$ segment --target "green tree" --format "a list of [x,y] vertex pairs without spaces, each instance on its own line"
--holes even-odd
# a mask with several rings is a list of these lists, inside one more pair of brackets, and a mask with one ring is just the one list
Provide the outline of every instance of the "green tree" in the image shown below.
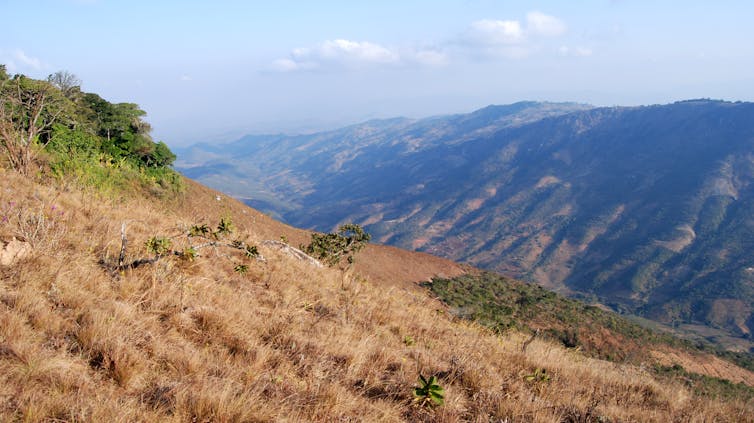
[[97,156],[100,151],[100,139],[96,135],[60,124],[53,125],[50,141],[47,146],[48,150],[64,155],[71,158],[92,158]]
[[175,162],[176,156],[169,148],[164,142],[160,141],[156,145],[151,157],[152,162],[147,164],[149,165],[159,167],[165,167],[170,166]]
[[134,103],[110,103],[96,94],[80,92],[80,79],[66,71],[56,72],[43,81],[29,78],[22,75],[8,76],[5,66],[0,66],[0,157],[4,164],[24,174],[30,173],[31,165],[42,151],[46,149],[50,171],[57,176],[71,175],[81,182],[98,186],[121,187],[140,185],[155,194],[181,190],[181,177],[170,168],[176,157],[164,143],[155,143],[150,135],[151,126],[142,119],[147,114]]
[[151,126],[141,119],[147,114],[134,103],[122,103],[112,104],[95,94],[88,93],[83,95],[83,102],[87,105],[89,118],[94,124],[94,131],[100,136],[104,138],[102,145],[103,150],[115,159],[125,158],[133,163],[141,166],[157,168],[171,166],[176,157],[163,142],[155,143],[150,136]]
[[325,262],[330,266],[336,266],[345,258],[349,264],[353,263],[355,253],[364,248],[371,238],[371,235],[365,232],[359,225],[351,223],[340,226],[337,233],[313,233],[311,236],[311,243],[303,249],[316,258]]
[[87,105],[90,110],[90,119],[95,122],[98,134],[108,140],[117,140],[125,136],[140,132],[135,129],[140,127],[140,118],[147,114],[143,110],[139,109],[138,105],[131,103],[122,103],[114,104],[102,99],[99,95],[91,93],[86,93],[83,97],[83,102]]
[[49,142],[52,126],[56,123],[64,123],[70,120],[74,109],[73,103],[62,95],[61,91],[49,83],[28,78],[22,75],[17,75],[10,79],[0,80],[0,144],[12,168],[24,174],[28,174],[33,161],[41,149]]

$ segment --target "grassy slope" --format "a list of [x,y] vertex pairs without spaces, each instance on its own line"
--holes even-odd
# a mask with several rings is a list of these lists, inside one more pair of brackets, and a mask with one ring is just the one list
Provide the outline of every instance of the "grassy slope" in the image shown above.
[[[754,370],[751,366],[751,355],[741,354],[737,361],[742,368],[719,358],[691,343],[683,341],[668,334],[645,328],[613,312],[560,296],[537,285],[524,283],[487,272],[465,274],[454,278],[434,278],[432,282],[423,284],[449,306],[452,314],[474,321],[498,331],[504,331],[514,328],[531,332],[539,330],[542,337],[554,340],[570,348],[577,348],[591,356],[618,362],[655,366],[662,376],[678,376],[691,385],[706,385],[706,393],[754,399]],[[717,352],[724,356],[730,356],[729,352]]]
[[[195,223],[215,224],[221,216],[232,216],[240,236],[255,244],[286,235],[293,245],[306,241],[306,233],[285,226],[216,193],[189,182],[184,199],[168,203],[142,199],[107,200],[72,188],[64,192],[0,170],[0,225],[0,239],[22,235],[35,246],[30,257],[10,267],[0,267],[0,421],[421,421],[597,421],[598,417],[612,421],[753,421],[754,407],[741,401],[722,402],[698,397],[676,382],[659,382],[641,368],[592,359],[549,342],[534,339],[524,355],[520,350],[525,337],[514,331],[499,337],[475,324],[455,321],[437,301],[400,286],[377,285],[355,274],[316,268],[277,250],[259,247],[267,262],[253,264],[246,276],[232,272],[233,262],[207,248],[194,263],[170,258],[113,277],[98,264],[100,260],[114,260],[119,250],[121,222],[128,222],[130,258],[144,257],[143,243],[153,235],[173,235]],[[412,405],[412,389],[419,374],[437,374],[446,391],[446,405],[431,411]],[[392,252],[373,247],[356,260],[383,257],[388,268]],[[551,380],[525,380],[539,368],[545,368]],[[456,271],[445,262],[437,273]],[[375,280],[388,275],[372,268]]]

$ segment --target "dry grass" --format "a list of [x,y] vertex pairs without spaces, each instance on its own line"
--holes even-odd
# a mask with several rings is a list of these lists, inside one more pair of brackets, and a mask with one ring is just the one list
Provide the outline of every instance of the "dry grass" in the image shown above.
[[[285,234],[294,245],[306,241],[306,233],[288,228],[223,197],[219,202],[212,191],[190,184],[186,198],[167,205],[139,199],[107,200],[78,191],[60,192],[6,172],[1,174],[0,205],[15,202],[22,215],[44,215],[46,225],[35,238],[32,256],[12,266],[0,268],[0,421],[163,421],[167,422],[344,421],[478,421],[649,421],[754,421],[754,406],[740,402],[721,402],[695,397],[680,386],[661,385],[641,369],[591,359],[537,339],[521,354],[522,335],[496,336],[475,325],[452,320],[438,303],[415,291],[396,286],[376,285],[358,274],[315,268],[274,249],[259,248],[267,263],[254,263],[246,275],[238,275],[222,252],[206,248],[195,262],[170,258],[113,276],[98,263],[118,257],[121,221],[129,221],[130,258],[144,257],[143,243],[153,235],[175,235],[193,223],[215,224],[220,216],[231,216],[243,237],[253,244]],[[414,406],[412,392],[419,373],[437,375],[446,392],[446,405],[431,410]],[[21,218],[0,223],[0,239],[19,235]],[[549,381],[524,379],[539,368],[551,375]]]

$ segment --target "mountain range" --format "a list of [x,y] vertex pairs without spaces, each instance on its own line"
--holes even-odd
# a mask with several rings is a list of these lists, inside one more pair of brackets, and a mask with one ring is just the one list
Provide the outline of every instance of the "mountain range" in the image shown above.
[[284,135],[248,136],[227,145],[198,144],[178,151],[177,169],[191,177],[297,226],[327,231],[346,221],[362,224],[378,242],[430,253],[538,283],[554,290],[604,304],[615,310],[636,314],[716,339],[749,338],[754,327],[754,262],[749,253],[754,247],[754,103],[691,100],[671,104],[636,107],[593,107],[583,104],[523,102],[505,106],[490,106],[468,114],[416,119],[401,118],[373,121],[328,132],[292,136]]
[[[94,93],[82,93],[73,76],[62,72],[42,81],[15,74],[11,79],[0,64],[0,390],[0,421],[139,421],[152,422],[363,421],[457,422],[474,421],[689,421],[754,422],[754,354],[685,340],[644,327],[601,306],[565,298],[545,288],[420,252],[371,243],[357,226],[324,235],[288,226],[224,194],[177,174],[171,165],[176,157],[165,144],[152,141],[143,111],[134,103],[111,103]],[[415,143],[416,150],[428,154],[476,127],[481,137],[497,127],[519,128],[584,106],[524,104],[428,123],[415,137],[446,132],[448,140]],[[336,148],[304,138],[295,140],[287,166],[317,151],[322,162],[329,152],[348,152],[347,144],[362,146],[358,134]],[[385,148],[384,131],[409,130],[416,122],[399,120],[373,123],[372,145],[355,152],[353,158]],[[257,173],[272,182],[298,177],[315,193],[316,181],[295,170],[264,176],[282,165],[274,164]],[[268,198],[287,200],[291,211],[306,203],[306,194],[284,197],[269,190]],[[380,163],[402,170],[393,154],[383,153]],[[340,166],[353,169],[352,160],[344,156]],[[368,178],[352,189],[368,187]],[[222,169],[221,150],[215,164]]]

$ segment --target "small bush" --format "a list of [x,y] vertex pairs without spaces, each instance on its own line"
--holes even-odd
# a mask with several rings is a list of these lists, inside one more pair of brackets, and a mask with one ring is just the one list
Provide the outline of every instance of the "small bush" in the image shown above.
[[421,406],[440,406],[444,404],[444,389],[438,384],[435,376],[431,376],[428,380],[424,376],[420,374],[419,376],[420,386],[414,388],[414,393],[415,401]]
[[247,245],[244,251],[244,255],[248,258],[256,258],[260,255],[257,246]]
[[188,247],[181,252],[180,257],[187,261],[191,262],[195,260],[198,254],[196,249],[193,247]]
[[371,238],[371,235],[367,233],[357,224],[347,224],[339,227],[338,233],[313,233],[311,236],[311,243],[307,246],[302,248],[305,252],[326,263],[332,267],[337,265],[345,258],[349,264],[353,264],[354,256],[358,251],[364,248]]
[[169,238],[163,237],[159,237],[155,236],[150,238],[145,244],[148,253],[154,254],[159,257],[165,255],[170,252],[171,247],[172,243]]
[[203,224],[199,225],[195,225],[190,228],[189,232],[189,236],[194,237],[200,236],[205,237],[209,236],[211,232],[209,228],[206,224]]
[[548,383],[551,379],[549,374],[547,373],[546,369],[540,368],[536,368],[534,372],[531,374],[524,376],[524,380],[531,383]]
[[229,217],[223,217],[220,221],[217,228],[216,235],[229,235],[233,233],[235,229],[233,223]]

